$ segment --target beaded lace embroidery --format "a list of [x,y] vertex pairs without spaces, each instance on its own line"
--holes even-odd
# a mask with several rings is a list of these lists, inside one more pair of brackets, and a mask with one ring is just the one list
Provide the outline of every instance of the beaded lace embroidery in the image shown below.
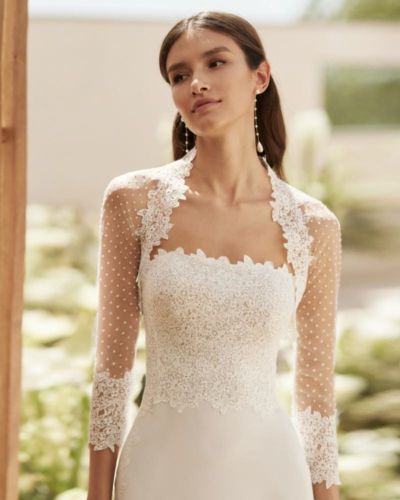
[[[293,266],[293,275],[287,265],[274,267],[271,262],[255,263],[247,254],[240,262],[232,263],[224,255],[218,258],[208,257],[201,249],[187,255],[181,246],[171,252],[160,248],[154,258],[150,259],[151,249],[167,237],[172,226],[170,219],[173,208],[178,207],[188,187],[185,181],[191,170],[196,152],[195,147],[181,159],[160,167],[127,173],[112,179],[104,194],[101,217],[101,249],[98,274],[100,307],[97,318],[95,354],[96,364],[92,395],[89,442],[98,450],[120,446],[126,436],[127,408],[131,403],[132,371],[140,314],[143,314],[146,334],[146,386],[137,422],[159,402],[166,402],[179,413],[206,400],[222,414],[248,406],[265,418],[279,405],[274,391],[277,353],[282,338],[295,342],[296,364],[292,411],[292,417],[304,447],[313,482],[326,481],[326,485],[339,484],[334,387],[334,356],[337,298],[341,266],[341,237],[339,220],[323,203],[282,181],[266,162],[273,192],[272,219],[281,225],[287,251],[287,262]],[[137,432],[130,440],[131,445],[140,436]]]

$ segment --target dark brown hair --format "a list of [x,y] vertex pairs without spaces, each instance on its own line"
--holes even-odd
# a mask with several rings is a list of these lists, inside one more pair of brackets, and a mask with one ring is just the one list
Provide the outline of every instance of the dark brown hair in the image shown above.
[[[165,81],[170,84],[166,67],[166,62],[170,49],[180,36],[190,29],[206,29],[227,35],[233,39],[243,51],[247,63],[250,69],[255,69],[267,58],[260,38],[255,29],[248,21],[241,17],[231,13],[212,11],[203,11],[181,20],[174,25],[164,38],[159,52],[159,65],[160,71]],[[286,132],[281,108],[279,95],[274,81],[271,74],[268,87],[262,94],[257,95],[257,117],[259,136],[264,148],[264,154],[269,164],[281,178],[285,179],[282,163],[283,156],[286,148]],[[178,111],[174,119],[172,137],[174,161],[185,155],[185,126],[181,120]],[[195,135],[188,129],[189,150],[195,145]]]

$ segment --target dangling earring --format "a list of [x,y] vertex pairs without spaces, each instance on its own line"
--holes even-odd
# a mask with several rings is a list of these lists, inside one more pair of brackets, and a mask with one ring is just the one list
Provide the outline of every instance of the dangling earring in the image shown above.
[[185,123],[185,150],[187,154],[189,152],[188,141],[188,129]]
[[185,152],[187,153],[189,152],[188,141],[188,128],[187,128],[185,123],[182,118],[182,116],[180,116],[180,121],[184,124],[185,128]]
[[[254,103],[255,101],[254,116],[255,130],[257,142],[256,148],[257,146],[257,152],[262,153],[264,152],[264,149],[262,143],[260,142],[258,129],[257,116],[257,97],[255,97]],[[259,90],[256,90],[256,94],[259,94]]]

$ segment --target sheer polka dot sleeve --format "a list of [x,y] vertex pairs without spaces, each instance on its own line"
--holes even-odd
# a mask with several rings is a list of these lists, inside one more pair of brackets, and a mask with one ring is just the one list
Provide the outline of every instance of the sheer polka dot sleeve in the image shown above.
[[341,267],[341,227],[336,215],[324,206],[322,213],[314,214],[307,219],[310,234],[313,238],[311,245],[312,256],[305,291],[298,306],[296,315],[298,335],[295,350],[295,379],[292,409],[292,416],[305,450],[313,484],[324,481],[327,489],[333,484],[341,484],[338,472],[338,452],[336,430],[337,418],[334,383],[335,369],[335,351],[337,304]]
[[140,312],[138,285],[136,280],[140,259],[140,239],[137,232],[141,220],[135,207],[141,196],[138,190],[124,186],[121,176],[113,179],[106,188],[102,203],[100,221],[100,239],[97,278],[98,308],[96,320],[94,356],[94,372],[89,425],[89,444],[93,445],[95,451],[110,448],[114,453],[115,445],[120,446],[124,438],[128,423],[132,393],[132,376],[136,344],[139,330]]

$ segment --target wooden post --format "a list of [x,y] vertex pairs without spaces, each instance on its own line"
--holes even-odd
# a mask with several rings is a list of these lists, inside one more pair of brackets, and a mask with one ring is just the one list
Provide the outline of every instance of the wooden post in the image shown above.
[[25,246],[26,174],[26,50],[28,21],[27,16],[27,0],[0,0],[0,498],[6,500],[16,500],[18,496],[18,463],[21,385],[21,328],[23,308],[24,260]]

